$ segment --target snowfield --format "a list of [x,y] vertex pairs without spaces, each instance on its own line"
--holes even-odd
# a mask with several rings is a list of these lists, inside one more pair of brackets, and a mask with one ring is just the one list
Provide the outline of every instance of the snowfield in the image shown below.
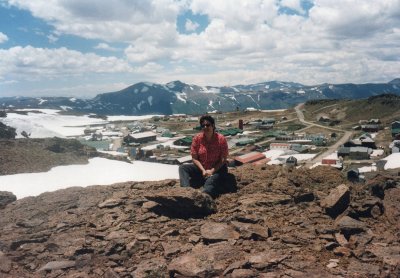
[[154,181],[168,179],[178,179],[178,166],[138,161],[134,161],[132,164],[124,162],[102,158],[94,158],[89,160],[89,163],[85,165],[79,165],[59,166],[52,168],[49,172],[29,173],[0,176],[0,191],[9,191],[16,195],[18,199],[30,196],[36,196],[44,192],[78,186],[84,187],[92,185],[109,185],[114,183],[132,181]]

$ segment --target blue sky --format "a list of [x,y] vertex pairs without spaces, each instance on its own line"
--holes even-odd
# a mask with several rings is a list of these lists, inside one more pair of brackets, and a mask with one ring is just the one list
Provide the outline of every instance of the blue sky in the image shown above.
[[0,0],[0,96],[65,96],[92,97],[100,93],[116,91],[138,82],[145,81],[160,83],[178,80],[191,84],[216,86],[244,84],[275,80],[297,82],[309,85],[324,83],[348,83],[387,82],[400,76],[400,0],[228,0],[224,1],[206,0],[116,0],[112,1],[92,0],[56,0],[52,1]]

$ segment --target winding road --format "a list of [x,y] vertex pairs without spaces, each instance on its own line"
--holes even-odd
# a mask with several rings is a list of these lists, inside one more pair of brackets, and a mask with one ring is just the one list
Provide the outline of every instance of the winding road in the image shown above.
[[308,126],[305,128],[308,128],[314,126],[315,126],[326,129],[339,132],[344,133],[342,137],[334,144],[328,147],[328,149],[322,153],[321,153],[308,162],[306,163],[306,167],[309,167],[314,164],[317,163],[321,162],[323,158],[331,154],[336,151],[339,147],[341,145],[342,145],[350,139],[353,134],[353,132],[352,131],[348,131],[336,128],[328,127],[310,122],[306,121],[303,114],[302,109],[304,107],[304,103],[298,104],[295,108],[296,113],[300,122]]

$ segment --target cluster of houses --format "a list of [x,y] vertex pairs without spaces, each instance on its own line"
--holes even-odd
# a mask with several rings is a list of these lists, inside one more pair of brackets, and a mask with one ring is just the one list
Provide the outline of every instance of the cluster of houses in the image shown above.
[[[161,126],[165,121],[178,120],[172,117],[164,119],[152,119],[152,121],[134,121],[129,123],[109,124],[102,126],[93,126],[85,128],[85,136],[81,138],[81,142],[94,147],[99,151],[113,152],[117,154],[127,156],[131,159],[170,164],[180,164],[191,161],[190,148],[193,136],[200,130],[197,117],[181,116],[181,120],[191,124],[192,128],[175,132]],[[289,132],[275,129],[276,122],[274,118],[263,118],[245,122],[238,120],[237,127],[232,127],[231,123],[226,124],[223,128],[217,128],[219,133],[227,137],[230,150],[242,150],[232,155],[231,164],[236,166],[248,163],[259,165],[268,163],[271,159],[264,154],[268,150],[283,151],[285,159],[275,158],[279,163],[297,167],[298,161],[296,154],[316,153],[317,147],[327,145],[330,140],[336,140],[336,134],[332,133],[329,139],[324,134],[312,134]],[[379,119],[373,119],[366,121],[360,121],[360,130],[366,131],[362,135],[347,142],[338,149],[336,153],[322,160],[322,164],[341,168],[344,160],[368,160],[376,153],[383,154],[383,150],[378,149],[371,133],[383,129]],[[394,141],[390,144],[391,152],[400,152],[400,121],[394,121],[391,126],[392,134]],[[256,146],[260,143],[269,147],[263,149],[243,151],[244,146]]]
[[[84,144],[91,146],[102,152],[115,152],[112,154],[128,156],[130,159],[171,164],[180,164],[191,160],[189,153],[190,146],[194,135],[199,132],[200,128],[197,124],[199,118],[186,116],[182,119],[190,124],[194,127],[189,130],[184,130],[177,132],[172,132],[168,129],[161,127],[167,120],[177,120],[171,117],[166,120],[138,121],[128,123],[110,124],[103,126],[90,126],[85,129],[85,135],[79,140]],[[230,150],[238,149],[250,145],[255,145],[265,140],[274,142],[270,144],[269,148],[273,150],[285,150],[285,154],[292,154],[305,153],[310,150],[310,145],[321,145],[326,144],[326,138],[321,135],[317,135],[309,136],[304,133],[298,134],[276,130],[272,130],[276,122],[274,118],[263,118],[249,121],[238,120],[237,127],[232,127],[231,123],[227,124],[222,128],[217,128],[218,132],[227,137]],[[244,160],[234,158],[233,160],[236,166],[242,164]],[[258,155],[263,158],[262,162],[257,159],[258,163],[265,163],[270,160],[264,156]],[[248,154],[251,158],[254,154]],[[250,160],[246,162],[250,164]]]

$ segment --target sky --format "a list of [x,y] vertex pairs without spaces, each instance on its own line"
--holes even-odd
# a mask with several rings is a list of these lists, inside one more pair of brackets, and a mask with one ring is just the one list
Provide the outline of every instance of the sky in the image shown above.
[[117,91],[136,83],[144,81],[164,84],[176,80],[195,85],[228,86],[276,80],[298,82],[307,85],[315,85],[323,83],[371,83],[388,82],[400,76],[400,0],[184,0],[22,0],[0,0],[0,97],[13,96],[71,96],[83,98],[91,98],[100,93]]

